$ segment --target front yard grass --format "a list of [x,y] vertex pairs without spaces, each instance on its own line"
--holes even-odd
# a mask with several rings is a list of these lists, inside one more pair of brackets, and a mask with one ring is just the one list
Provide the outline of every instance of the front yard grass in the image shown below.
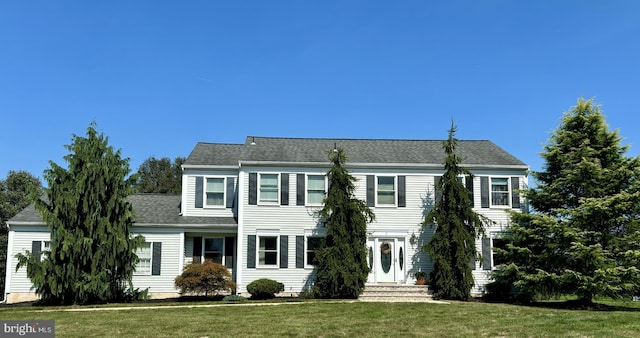
[[[216,307],[172,308],[168,305],[158,309],[139,309],[71,312],[61,308],[49,307],[43,309],[52,312],[38,312],[39,307],[8,307],[0,309],[0,320],[55,320],[56,336],[63,337],[230,337],[265,336],[360,337],[413,336],[448,337],[637,337],[640,332],[640,304],[631,302],[608,302],[612,307],[602,311],[569,310],[540,306],[521,306],[478,302],[441,304],[423,303],[383,303],[307,301],[297,302],[268,303],[264,305],[248,304],[234,304]],[[179,302],[174,305],[187,305]],[[146,304],[153,306],[161,304]]]

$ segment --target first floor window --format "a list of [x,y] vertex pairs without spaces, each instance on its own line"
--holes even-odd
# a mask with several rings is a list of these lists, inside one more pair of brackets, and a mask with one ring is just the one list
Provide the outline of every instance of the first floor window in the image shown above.
[[279,199],[278,192],[279,192],[278,185],[278,174],[260,174],[260,185],[259,192],[260,194],[259,201],[265,203],[278,203]]
[[306,177],[308,182],[307,187],[307,205],[321,205],[325,196],[325,177],[322,175],[310,175]]
[[278,236],[262,236],[259,238],[258,259],[259,265],[268,266],[277,266],[278,262]]
[[509,178],[491,178],[491,204],[495,206],[509,206]]
[[211,260],[216,263],[222,264],[223,252],[223,247],[224,243],[222,238],[204,238],[204,260]]
[[151,267],[152,253],[151,246],[152,248],[151,242],[145,242],[142,246],[137,249],[136,254],[139,259],[138,265],[137,263],[136,268],[135,275],[151,275]]
[[206,178],[206,193],[205,191],[206,196],[205,200],[206,202],[206,206],[218,206],[216,207],[224,206],[225,201],[224,200],[224,178]]
[[316,250],[320,248],[321,242],[323,238],[319,237],[307,237],[306,261],[307,266],[308,265],[317,265],[316,256]]
[[379,205],[395,205],[396,201],[395,200],[396,195],[395,186],[395,177],[391,176],[378,176],[377,179],[377,196]]
[[493,238],[493,247],[492,251],[493,259],[493,266],[497,266],[501,264],[505,264],[509,262],[507,257],[500,257],[500,255],[497,255],[495,251],[496,247],[498,249],[507,250],[507,245],[506,247],[507,242],[504,239],[500,238]]

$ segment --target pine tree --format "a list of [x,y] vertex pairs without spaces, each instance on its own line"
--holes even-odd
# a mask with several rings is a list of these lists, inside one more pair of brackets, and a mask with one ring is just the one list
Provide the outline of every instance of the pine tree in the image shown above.
[[321,298],[357,298],[362,291],[370,270],[367,261],[366,230],[367,224],[373,221],[375,217],[374,213],[367,207],[365,202],[354,197],[355,179],[345,167],[347,158],[342,148],[328,153],[330,162],[334,165],[328,172],[329,188],[323,207],[319,212],[320,217],[326,222],[327,230],[327,235],[323,245],[315,254],[318,262],[315,286]]
[[136,177],[127,177],[129,173],[128,159],[123,159],[119,150],[115,151],[108,144],[108,139],[95,131],[95,124],[91,124],[85,137],[74,135],[72,144],[65,147],[71,152],[64,158],[68,164],[68,170],[50,161],[51,168],[44,171],[48,186],[45,190],[46,199],[36,201],[36,207],[51,232],[51,249],[38,255],[27,253],[18,255],[19,262],[18,267],[26,266],[27,274],[44,304],[76,304],[97,303],[123,299],[127,286],[131,288],[131,277],[138,259],[134,251],[145,242],[141,236],[132,237],[131,230],[134,215],[131,204],[125,200],[132,190],[131,186]]
[[552,135],[542,154],[545,161],[544,171],[531,173],[538,185],[525,192],[534,213],[512,214],[512,224],[506,237],[508,250],[498,250],[497,254],[512,264],[501,266],[493,275],[494,283],[488,288],[497,290],[503,295],[510,291],[516,291],[522,299],[530,301],[536,299],[568,294],[577,296],[579,303],[591,304],[594,298],[602,296],[619,298],[632,295],[640,290],[640,241],[640,159],[626,157],[627,146],[620,146],[621,139],[617,131],[609,131],[599,107],[590,100],[579,99],[576,106],[562,116],[562,123]]
[[441,197],[425,217],[423,226],[436,227],[434,234],[430,240],[421,249],[429,254],[433,264],[433,269],[430,275],[430,285],[433,290],[434,297],[455,300],[468,300],[474,283],[470,261],[478,256],[475,246],[476,239],[484,233],[484,225],[488,220],[473,211],[469,193],[459,178],[463,175],[473,177],[469,171],[459,165],[461,159],[457,156],[455,150],[458,141],[454,136],[456,128],[452,123],[448,139],[442,143],[446,154],[444,174],[440,180],[436,182],[436,190],[442,192]]

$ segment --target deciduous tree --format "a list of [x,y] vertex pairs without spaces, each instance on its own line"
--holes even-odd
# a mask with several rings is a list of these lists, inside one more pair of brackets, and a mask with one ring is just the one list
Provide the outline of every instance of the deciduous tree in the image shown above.
[[138,178],[136,182],[136,191],[142,193],[169,193],[176,194],[181,192],[182,181],[182,170],[181,166],[186,159],[182,157],[176,157],[173,162],[167,157],[157,159],[154,157],[150,157],[143,162],[139,168],[137,174]]
[[48,187],[44,189],[46,199],[36,200],[36,207],[51,232],[51,249],[38,255],[27,252],[18,255],[18,268],[26,266],[27,274],[44,304],[76,304],[97,303],[124,299],[127,287],[131,288],[131,277],[138,259],[135,250],[145,242],[141,236],[132,237],[131,230],[134,216],[131,204],[125,199],[131,192],[135,176],[129,177],[129,159],[122,158],[120,150],[116,151],[108,144],[108,138],[95,130],[95,124],[90,124],[86,137],[74,135],[72,144],[65,146],[71,152],[64,157],[68,169],[50,161],[51,168],[44,171]]
[[362,291],[370,270],[367,261],[366,230],[367,224],[373,221],[375,216],[372,210],[368,208],[365,202],[355,197],[355,179],[345,167],[347,157],[343,149],[338,148],[337,150],[328,152],[330,161],[333,166],[328,172],[329,188],[323,207],[319,212],[320,217],[326,222],[327,230],[327,235],[322,248],[317,251],[316,256],[318,262],[316,280],[315,284],[320,297],[327,298],[357,298]]
[[610,131],[598,106],[591,100],[579,99],[576,106],[562,116],[562,122],[545,146],[542,156],[545,161],[543,171],[531,173],[538,184],[525,192],[533,209],[532,213],[512,215],[512,224],[507,233],[507,250],[496,250],[510,264],[501,266],[493,275],[494,283],[489,285],[490,290],[506,292],[514,291],[528,300],[568,294],[577,296],[581,303],[589,304],[597,297],[624,297],[636,294],[640,289],[640,158],[626,156],[627,146],[620,145],[621,139],[617,131]]
[[433,290],[434,296],[438,298],[458,300],[468,300],[474,281],[470,265],[470,261],[478,256],[475,246],[476,239],[484,233],[484,225],[488,220],[473,211],[469,192],[460,179],[462,175],[472,177],[471,173],[459,165],[461,161],[455,151],[457,140],[454,136],[456,129],[453,123],[447,140],[443,142],[443,147],[446,154],[444,172],[442,179],[436,181],[435,187],[439,196],[434,206],[425,217],[423,227],[435,227],[434,235],[421,249],[428,253],[433,263],[433,269],[430,275],[430,285]]

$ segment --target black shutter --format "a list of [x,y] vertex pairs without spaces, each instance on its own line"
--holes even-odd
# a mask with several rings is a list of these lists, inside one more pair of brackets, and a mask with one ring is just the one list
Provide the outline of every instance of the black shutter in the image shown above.
[[291,176],[287,173],[284,173],[280,175],[281,177],[280,186],[280,204],[283,205],[289,205],[289,176]]
[[398,176],[398,207],[406,207],[406,176]]
[[304,258],[305,254],[304,245],[304,236],[296,236],[296,268],[304,268]]
[[288,236],[280,236],[280,268],[288,268]]
[[519,177],[511,177],[511,184],[512,204],[512,208],[517,209],[521,208],[520,207],[520,198],[518,190],[519,190]]
[[201,263],[202,249],[202,237],[193,237],[193,263]]
[[247,268],[255,268],[256,266],[256,235],[248,235],[248,239],[247,246],[248,247],[247,254]]
[[195,208],[203,208],[203,188],[204,182],[203,184],[204,179],[202,176],[198,176],[197,178],[196,176],[195,203]]
[[436,176],[434,179],[435,204],[441,201],[442,199],[442,191],[439,185],[442,180],[442,176]]
[[489,208],[490,205],[489,200],[489,177],[483,176],[484,177],[480,177],[481,191],[481,207],[484,208]]
[[305,205],[305,174],[297,174],[296,177],[296,205]]
[[471,258],[469,265],[470,264],[471,271],[472,270],[476,270],[476,264],[475,253]]
[[31,254],[39,261],[41,258],[41,251],[42,241],[32,241],[32,245]]
[[160,242],[153,242],[152,255],[152,275],[160,275],[161,273],[161,255],[162,243]]
[[[465,184],[468,191],[471,207],[474,207],[474,196],[473,177],[471,176],[466,176],[465,179]],[[475,267],[475,262],[474,265]]]
[[248,200],[249,205],[257,205],[257,173],[249,173],[249,197],[248,195],[249,202]]
[[491,270],[492,267],[491,264],[492,257],[491,240],[490,238],[483,238],[482,241],[483,270]]
[[233,177],[227,177],[226,192],[226,208],[233,208],[235,199],[235,178]]
[[373,175],[367,175],[366,184],[366,200],[367,206],[372,207],[376,206],[375,205],[375,176]]
[[235,237],[225,237],[225,266],[230,269],[233,268],[234,264],[233,265],[234,255]]

